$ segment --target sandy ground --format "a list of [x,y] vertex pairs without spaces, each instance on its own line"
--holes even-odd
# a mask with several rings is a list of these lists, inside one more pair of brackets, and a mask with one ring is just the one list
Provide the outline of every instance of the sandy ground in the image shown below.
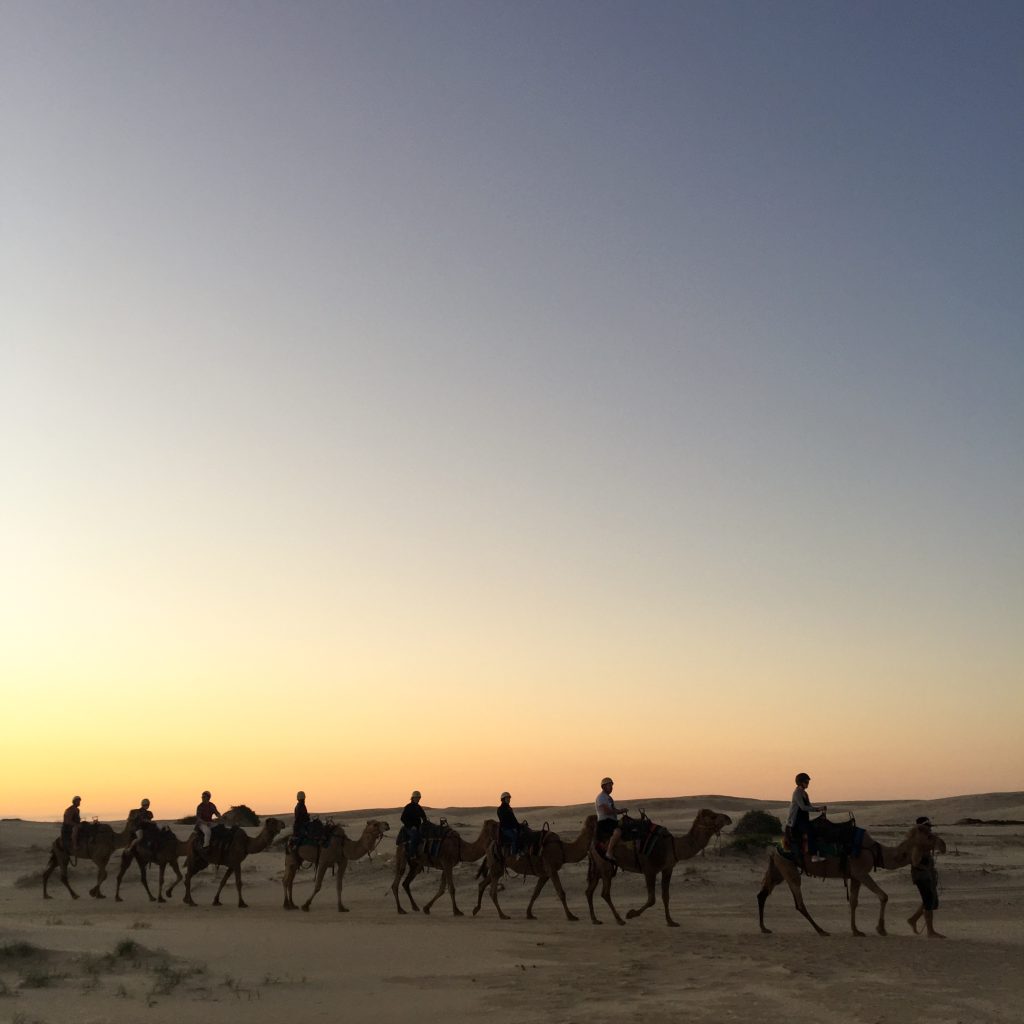
[[[830,1019],[867,1024],[926,1020],[931,1024],[1023,1021],[1024,1012],[1024,825],[953,825],[960,818],[1024,820],[1024,792],[929,801],[850,804],[848,808],[882,842],[895,845],[918,813],[930,813],[949,850],[939,861],[942,906],[936,917],[945,942],[913,935],[904,921],[918,902],[907,871],[879,873],[878,881],[889,894],[887,938],[875,934],[878,900],[865,892],[857,916],[866,938],[853,938],[841,882],[805,882],[807,906],[831,936],[820,938],[794,910],[787,890],[776,890],[767,905],[768,937],[758,930],[756,898],[767,856],[730,853],[728,835],[676,869],[671,902],[679,928],[668,929],[659,905],[620,928],[597,899],[601,928],[589,923],[584,895],[586,864],[566,868],[562,874],[577,923],[567,922],[549,885],[536,904],[537,921],[523,917],[532,884],[508,877],[501,901],[513,920],[501,922],[487,896],[477,917],[474,869],[463,865],[456,874],[461,918],[443,896],[431,914],[397,915],[390,891],[395,847],[388,837],[373,858],[350,864],[345,880],[346,915],[337,913],[330,875],[310,913],[283,911],[280,846],[249,858],[244,868],[246,909],[237,908],[232,885],[223,907],[210,907],[214,883],[209,869],[194,886],[199,908],[182,905],[180,887],[166,904],[149,903],[133,867],[122,886],[123,903],[113,901],[116,857],[101,901],[86,896],[96,871],[83,862],[70,875],[82,897],[74,902],[54,874],[51,900],[43,901],[39,876],[58,826],[15,821],[0,822],[0,1021],[36,1024],[121,1021],[276,1022],[335,1021],[351,1015],[380,1023],[485,1017],[491,1020],[601,1022],[636,1016],[647,1024],[672,1021],[783,1020],[792,1024]],[[686,832],[698,807],[708,806],[739,818],[746,809],[785,810],[781,805],[722,796],[646,801],[648,815],[676,831]],[[589,806],[517,809],[535,826],[548,820],[566,839],[574,837]],[[620,913],[643,902],[642,881],[635,875],[619,874],[612,894]],[[494,808],[439,810],[471,840]],[[368,817],[385,817],[397,831],[398,811],[333,814],[355,835]],[[440,879],[435,871],[416,882],[414,892],[429,899]],[[309,871],[296,882],[296,901],[304,901],[312,885]]]

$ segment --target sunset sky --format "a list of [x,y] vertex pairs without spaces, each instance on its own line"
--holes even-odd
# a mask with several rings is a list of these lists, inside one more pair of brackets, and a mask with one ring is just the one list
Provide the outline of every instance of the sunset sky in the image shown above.
[[813,775],[812,795],[830,802],[1024,789],[1024,6],[1011,3],[514,2],[91,3],[6,0],[0,7],[0,685],[0,815],[52,819],[80,792],[86,816],[117,817],[148,795],[159,818],[192,811],[203,787],[221,804],[285,811],[301,786],[313,811],[402,804],[416,786],[429,806],[489,804],[507,787],[518,805],[585,802],[611,773],[618,798],[709,793],[787,800],[796,770]]

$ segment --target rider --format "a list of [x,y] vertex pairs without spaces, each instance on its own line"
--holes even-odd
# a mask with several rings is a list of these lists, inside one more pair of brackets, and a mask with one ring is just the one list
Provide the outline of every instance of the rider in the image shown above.
[[500,803],[497,812],[502,843],[500,845],[509,847],[513,856],[518,854],[519,843],[523,829],[523,824],[519,822],[510,804],[511,797],[509,791],[504,791],[500,797]]
[[73,854],[77,845],[79,826],[81,822],[80,808],[81,796],[75,795],[70,806],[64,811],[61,830],[61,840],[65,851],[69,856]]
[[153,813],[149,810],[150,802],[148,798],[143,798],[139,807],[129,811],[127,819],[127,827],[135,829],[134,836],[125,851],[125,856],[130,855],[143,838],[145,824],[152,821],[154,817]]
[[810,813],[826,813],[827,805],[816,806],[811,803],[806,791],[811,779],[807,773],[801,772],[795,776],[796,787],[793,793],[787,821],[791,844],[798,864],[803,860],[803,836],[807,838],[808,851],[811,855],[810,860],[813,864],[821,862],[826,859],[818,855],[816,841],[810,826]]
[[424,810],[420,805],[421,795],[420,791],[414,790],[411,795],[409,803],[404,807],[401,817],[401,822],[405,831],[407,857],[411,859],[415,856],[423,827],[429,823]]
[[601,782],[601,791],[596,798],[595,803],[598,819],[595,837],[597,841],[608,840],[605,855],[609,860],[613,860],[613,851],[622,834],[622,828],[618,820],[619,816],[626,813],[627,808],[617,808],[611,795],[614,783],[610,777],[604,777]]
[[196,809],[196,827],[199,834],[199,848],[210,845],[213,818],[220,818],[221,814],[211,799],[211,792],[203,791],[201,800]]
[[305,832],[309,825],[310,819],[310,815],[306,807],[304,791],[298,791],[296,795],[297,802],[295,806],[294,812],[292,836],[298,838]]

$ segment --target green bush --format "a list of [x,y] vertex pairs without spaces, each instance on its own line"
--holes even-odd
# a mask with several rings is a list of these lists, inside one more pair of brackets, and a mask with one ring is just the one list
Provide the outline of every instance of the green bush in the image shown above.
[[744,853],[756,853],[773,844],[777,837],[781,836],[783,831],[782,823],[776,816],[764,811],[752,810],[743,815],[733,830],[731,843],[728,848],[731,852]]

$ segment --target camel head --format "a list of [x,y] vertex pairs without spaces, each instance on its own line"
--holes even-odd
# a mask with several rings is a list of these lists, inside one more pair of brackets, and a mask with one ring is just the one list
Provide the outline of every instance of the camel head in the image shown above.
[[729,815],[704,808],[699,810],[695,818],[694,827],[699,829],[708,831],[715,835],[720,834],[721,830],[732,823],[732,819]]
[[265,819],[265,828],[267,832],[272,839],[286,827],[283,820],[273,817],[269,817]]
[[364,835],[370,838],[372,850],[379,844],[390,827],[389,822],[373,819],[367,821],[364,831]]

